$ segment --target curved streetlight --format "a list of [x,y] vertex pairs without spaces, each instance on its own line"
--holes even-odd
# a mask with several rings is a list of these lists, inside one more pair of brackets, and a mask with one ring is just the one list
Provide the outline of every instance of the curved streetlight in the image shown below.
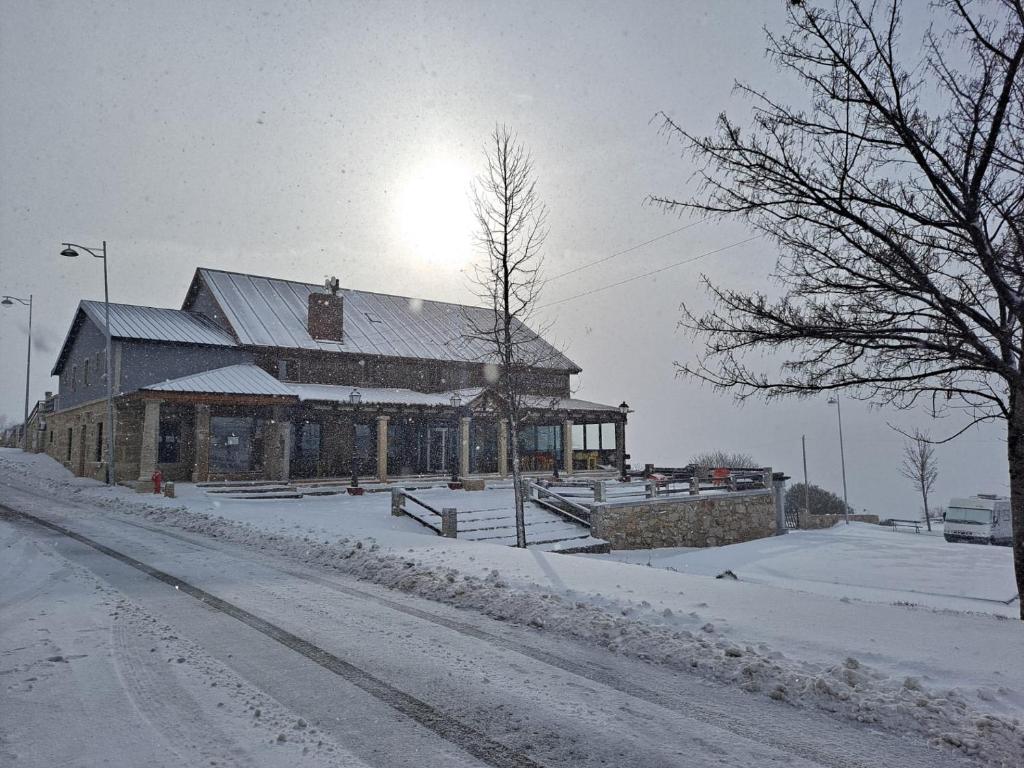
[[28,428],[31,360],[32,336],[32,305],[33,297],[31,293],[27,300],[18,297],[5,295],[0,303],[4,308],[14,306],[15,301],[28,307],[28,343],[25,388],[23,433],[22,450],[28,452]]
[[92,256],[103,260],[104,298],[106,349],[107,412],[108,454],[106,481],[110,486],[116,484],[115,449],[115,425],[113,411],[113,387],[110,319],[109,314],[109,300],[106,240],[100,248],[92,248],[68,242],[61,243],[64,247],[60,254],[65,257],[74,258],[80,255],[77,249],[84,251]]
[[843,486],[844,516],[846,524],[849,524],[849,507],[847,499],[847,485],[845,467],[845,459],[841,415],[841,406],[838,397],[833,397],[828,399],[828,404],[837,406],[837,411],[840,449]]

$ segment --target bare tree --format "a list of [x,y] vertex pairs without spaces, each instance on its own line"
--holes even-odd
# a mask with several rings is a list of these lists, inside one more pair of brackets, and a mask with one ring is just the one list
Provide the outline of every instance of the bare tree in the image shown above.
[[[1019,0],[937,0],[931,5],[945,10],[945,31],[927,30],[921,45],[904,54],[900,0],[834,0],[825,7],[810,3],[788,5],[788,32],[768,35],[768,53],[781,70],[805,85],[809,107],[795,108],[747,85],[737,87],[754,102],[753,127],[745,132],[723,114],[713,136],[697,137],[666,115],[663,129],[702,162],[702,191],[695,199],[652,198],[666,208],[740,217],[777,244],[780,254],[775,273],[781,295],[744,292],[704,283],[717,307],[700,315],[684,309],[684,323],[706,339],[705,355],[680,369],[739,395],[802,396],[843,388],[862,399],[905,408],[924,403],[935,416],[959,411],[970,423],[997,419],[1006,422],[1017,585],[1024,594],[1024,377],[1021,370],[1024,299],[1024,8]],[[743,362],[747,353],[781,352],[781,369],[773,375]]]
[[700,453],[692,457],[689,463],[700,470],[700,476],[705,479],[710,476],[710,470],[714,468],[754,468],[758,466],[750,455],[742,452],[732,452],[721,450],[714,450]]
[[928,434],[915,429],[914,434],[905,442],[903,458],[900,468],[901,474],[912,482],[916,490],[920,493],[922,498],[927,529],[931,532],[928,497],[933,488],[939,473],[937,461],[934,454],[934,446]]
[[551,362],[557,351],[545,343],[530,327],[541,286],[540,271],[542,265],[541,248],[546,237],[546,208],[536,194],[532,158],[509,127],[497,126],[485,150],[487,167],[474,186],[475,215],[478,228],[477,239],[484,261],[476,267],[473,281],[479,298],[489,312],[468,314],[466,318],[467,338],[484,342],[498,370],[495,386],[502,414],[508,422],[514,490],[517,546],[526,547],[526,541],[519,436],[525,410],[539,405],[529,391],[535,369]]

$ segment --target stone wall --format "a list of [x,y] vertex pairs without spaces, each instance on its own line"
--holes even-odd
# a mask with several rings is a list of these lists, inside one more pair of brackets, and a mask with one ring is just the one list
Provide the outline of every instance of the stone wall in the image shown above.
[[772,536],[776,533],[774,494],[770,491],[763,490],[736,493],[652,499],[598,504],[594,506],[591,518],[594,536],[609,541],[613,549],[637,549],[667,547],[703,547],[718,546]]
[[[821,529],[830,528],[846,519],[843,515],[819,514],[807,514],[801,511],[798,518],[798,524],[800,529]],[[849,518],[851,522],[863,522],[877,524],[879,523],[879,516],[874,514],[851,514]]]

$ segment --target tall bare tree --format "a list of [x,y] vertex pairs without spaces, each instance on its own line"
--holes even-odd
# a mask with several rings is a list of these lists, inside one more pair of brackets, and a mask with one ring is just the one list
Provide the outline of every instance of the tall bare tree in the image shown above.
[[502,414],[508,422],[514,490],[517,547],[526,547],[525,523],[519,436],[525,409],[538,404],[529,392],[535,369],[551,362],[557,352],[545,343],[531,328],[541,286],[542,247],[547,234],[546,223],[547,209],[537,196],[532,158],[515,135],[507,126],[496,126],[485,149],[486,169],[474,185],[474,205],[482,263],[475,268],[474,281],[479,299],[489,311],[466,315],[467,338],[484,342],[497,366],[496,389]]
[[922,498],[927,529],[931,532],[928,498],[939,475],[938,464],[934,454],[934,445],[931,441],[929,435],[916,429],[914,434],[906,441],[900,471],[903,476],[910,480]]
[[[997,419],[1006,422],[1017,585],[1024,595],[1024,376],[1022,372],[1024,299],[1024,9],[1021,0],[936,0],[931,5],[943,30],[929,28],[920,44],[903,45],[900,0],[807,2],[787,5],[788,27],[783,35],[767,34],[768,53],[781,70],[802,83],[809,97],[806,107],[794,107],[748,85],[737,86],[754,104],[753,126],[746,132],[723,114],[714,136],[696,136],[666,115],[663,126],[701,162],[702,191],[693,199],[653,198],[667,208],[738,217],[775,242],[780,253],[775,273],[779,294],[738,291],[705,283],[716,307],[708,313],[684,312],[684,322],[706,339],[706,351],[698,361],[680,367],[687,373],[744,396],[806,395],[843,388],[862,399],[906,408],[922,403],[935,415],[958,410],[969,423]],[[745,354],[776,351],[783,362],[775,374],[745,363]]]

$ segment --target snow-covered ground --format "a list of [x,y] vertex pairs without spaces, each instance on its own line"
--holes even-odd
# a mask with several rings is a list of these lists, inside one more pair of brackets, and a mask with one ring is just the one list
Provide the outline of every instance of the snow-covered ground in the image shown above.
[[[1007,548],[947,544],[941,537],[892,532],[875,526],[851,525],[709,550],[615,553],[610,557],[558,555],[437,537],[408,518],[391,518],[387,493],[259,502],[220,499],[184,483],[176,500],[140,495],[73,478],[49,458],[0,450],[0,483],[31,488],[166,525],[266,550],[506,620],[536,627],[744,688],[797,706],[816,708],[897,732],[913,732],[1005,765],[1016,765],[1024,751],[1024,624],[1004,617],[1016,614],[1016,604],[999,603],[1013,593]],[[502,490],[479,493],[440,490],[423,492],[432,502],[461,509],[500,502]],[[713,578],[729,568],[739,580]]]

